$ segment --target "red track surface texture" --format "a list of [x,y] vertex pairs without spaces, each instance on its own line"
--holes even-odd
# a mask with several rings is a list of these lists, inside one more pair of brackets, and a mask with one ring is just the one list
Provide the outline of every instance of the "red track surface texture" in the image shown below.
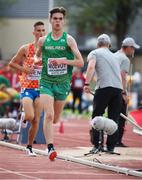
[[[50,162],[46,156],[39,155],[38,157],[28,157],[24,151],[17,150],[1,146],[0,147],[0,179],[29,179],[51,179],[49,180],[56,179],[86,179],[86,180],[93,179],[110,179],[108,180],[115,179],[142,179],[137,177],[124,175],[125,174],[120,174],[110,171],[100,169],[79,164],[71,162],[58,159],[54,162]],[[63,122],[64,133],[59,133],[59,124],[55,126],[55,144],[57,151],[69,149],[75,149],[78,147],[91,147],[89,139],[89,124],[87,120],[82,119],[78,120],[74,119],[69,119],[71,120]],[[142,148],[142,137],[137,135],[132,132],[132,126],[128,125],[125,133],[124,142],[126,144],[130,147],[138,147]],[[126,167],[138,168],[142,167],[142,162],[125,160],[125,163],[118,160],[118,164],[124,166],[122,167],[128,166]],[[45,145],[34,145],[35,148],[41,149],[45,149]],[[110,158],[111,160],[111,155]]]

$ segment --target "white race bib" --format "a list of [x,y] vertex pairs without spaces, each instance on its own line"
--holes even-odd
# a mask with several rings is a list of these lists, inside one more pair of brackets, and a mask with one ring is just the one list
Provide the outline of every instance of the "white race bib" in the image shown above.
[[49,58],[48,60],[47,69],[47,73],[50,75],[60,75],[67,74],[67,65],[65,64],[61,64],[56,66],[52,64],[52,60],[59,59],[67,59],[64,57],[62,58]]
[[31,74],[27,75],[27,79],[30,80],[39,80],[41,73],[42,67],[40,66],[35,68],[33,73]]

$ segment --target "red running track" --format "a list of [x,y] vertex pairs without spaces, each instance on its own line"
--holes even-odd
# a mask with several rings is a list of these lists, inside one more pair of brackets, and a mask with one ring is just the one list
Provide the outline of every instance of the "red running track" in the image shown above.
[[[140,178],[126,175],[100,169],[79,164],[67,161],[60,160],[58,159],[54,162],[50,162],[46,156],[31,157],[27,157],[27,155],[22,151],[0,146],[0,179],[28,179],[51,179],[49,180],[56,179],[86,179],[86,180],[93,179],[142,179]],[[72,119],[72,120],[64,122],[64,133],[62,134],[59,133],[59,124],[55,126],[55,143],[56,149],[73,148],[80,146],[89,147],[91,146],[89,139],[89,125],[88,121],[83,119],[79,120]],[[125,144],[132,147],[142,147],[141,140],[142,137],[137,135],[132,132],[132,126],[127,126],[124,139]],[[44,149],[46,145],[35,145],[33,146],[39,149]]]

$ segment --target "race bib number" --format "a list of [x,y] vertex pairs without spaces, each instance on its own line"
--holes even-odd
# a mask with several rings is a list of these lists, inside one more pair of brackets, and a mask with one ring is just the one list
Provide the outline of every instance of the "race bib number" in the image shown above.
[[37,68],[35,68],[33,73],[28,75],[27,78],[29,80],[39,80],[41,73],[42,67],[41,66]]
[[47,73],[50,75],[60,75],[67,74],[67,65],[66,64],[54,65],[52,63],[53,60],[58,59],[67,59],[64,57],[62,58],[49,58],[48,60],[47,69]]

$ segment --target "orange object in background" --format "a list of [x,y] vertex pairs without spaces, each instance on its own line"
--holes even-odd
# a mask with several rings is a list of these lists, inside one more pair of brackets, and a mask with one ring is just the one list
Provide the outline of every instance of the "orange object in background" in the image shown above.
[[59,133],[64,133],[64,124],[62,120],[60,123],[59,129]]
[[133,131],[134,132],[140,135],[142,135],[142,109],[138,109],[133,111],[132,111],[129,113],[131,117],[132,117],[135,122],[137,126],[134,126]]
[[138,110],[131,111],[130,114],[138,125],[141,127],[142,127],[142,110],[140,109],[136,109]]

